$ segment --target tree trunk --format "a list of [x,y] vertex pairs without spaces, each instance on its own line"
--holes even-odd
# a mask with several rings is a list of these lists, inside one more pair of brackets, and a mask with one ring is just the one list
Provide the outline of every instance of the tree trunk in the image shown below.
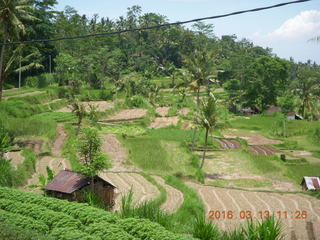
[[203,167],[206,155],[207,147],[207,143],[208,137],[209,129],[206,129],[205,142],[205,146],[204,150],[201,164],[200,169],[204,168]]
[[195,143],[195,139],[197,131],[197,130],[195,127],[194,130],[192,140],[192,149],[191,147],[192,151],[193,151]]
[[[4,59],[5,45],[2,45],[1,53],[0,58],[0,102],[2,99],[2,95],[4,80],[3,65]],[[6,41],[2,42],[5,43],[6,43]]]
[[[200,99],[200,87],[198,87],[197,92],[197,111],[199,111]],[[192,142],[192,150],[193,150],[195,143],[195,139],[197,131],[197,129],[195,128],[193,133]]]

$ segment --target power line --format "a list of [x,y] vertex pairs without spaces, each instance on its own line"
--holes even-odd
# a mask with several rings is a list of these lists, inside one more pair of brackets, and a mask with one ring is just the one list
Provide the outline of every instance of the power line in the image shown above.
[[219,15],[208,17],[200,18],[184,21],[171,23],[167,23],[153,26],[149,26],[145,27],[129,29],[111,32],[94,33],[92,34],[76,36],[68,37],[63,37],[48,39],[43,39],[23,41],[19,41],[3,43],[0,43],[0,46],[4,45],[8,45],[29,44],[36,43],[49,42],[65,40],[80,39],[98,36],[115,35],[130,32],[141,31],[159,28],[171,26],[179,25],[206,20],[221,18],[227,17],[235,15],[238,15],[250,12],[256,12],[269,9],[281,7],[287,5],[294,4],[311,1],[312,0],[297,0],[295,1],[287,2],[274,5],[246,10],[239,11],[226,14]]

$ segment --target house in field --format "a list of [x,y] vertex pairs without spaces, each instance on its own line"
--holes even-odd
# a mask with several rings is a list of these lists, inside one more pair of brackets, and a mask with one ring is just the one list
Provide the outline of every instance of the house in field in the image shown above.
[[303,179],[301,183],[303,191],[304,190],[311,190],[313,191],[320,190],[320,177],[305,177],[307,176],[303,177]]
[[249,108],[245,108],[241,109],[239,113],[241,114],[248,115],[255,115],[259,113],[259,108],[257,107],[247,107]]
[[100,177],[96,175],[93,179],[93,188],[92,185],[92,179],[84,175],[68,170],[63,170],[53,178],[53,180],[46,185],[43,189],[47,190],[49,195],[53,197],[70,201],[84,202],[84,193],[87,191],[92,191],[107,205],[114,205],[115,192],[116,186]]
[[130,55],[132,57],[141,57],[145,55],[141,52],[137,52]]
[[288,112],[287,115],[288,120],[303,120],[303,117],[293,112]]
[[272,115],[276,113],[277,112],[281,112],[282,110],[282,108],[278,106],[273,105],[269,105],[271,106],[268,106],[267,110],[264,111],[264,113],[268,115]]

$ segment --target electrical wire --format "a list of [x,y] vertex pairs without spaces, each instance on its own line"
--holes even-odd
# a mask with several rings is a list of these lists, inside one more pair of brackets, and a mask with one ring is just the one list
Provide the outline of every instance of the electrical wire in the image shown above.
[[38,43],[58,41],[64,40],[81,39],[92,37],[100,36],[115,35],[130,32],[142,31],[160,28],[165,27],[180,25],[207,20],[227,17],[235,15],[238,15],[251,12],[256,12],[265,10],[275,8],[281,7],[287,5],[294,4],[311,1],[312,0],[295,0],[297,1],[292,1],[278,4],[265,7],[256,8],[247,10],[238,11],[226,14],[219,15],[208,17],[200,18],[184,21],[180,21],[172,23],[167,23],[153,26],[149,26],[138,28],[129,29],[111,32],[106,32],[96,33],[84,35],[67,37],[63,37],[47,39],[30,40],[24,41],[18,41],[12,42],[0,43],[0,46],[5,45],[10,45],[27,44]]

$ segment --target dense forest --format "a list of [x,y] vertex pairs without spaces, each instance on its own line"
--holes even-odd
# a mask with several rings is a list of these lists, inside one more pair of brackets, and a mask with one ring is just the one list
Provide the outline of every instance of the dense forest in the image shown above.
[[[319,86],[320,66],[310,61],[304,63],[281,59],[269,48],[262,48],[245,39],[238,40],[236,35],[232,35],[219,37],[215,36],[213,25],[197,22],[190,29],[182,26],[165,27],[144,31],[135,31],[116,35],[95,37],[83,39],[20,45],[3,45],[1,53],[1,79],[0,90],[19,86],[19,73],[22,77],[22,85],[33,87],[45,87],[53,83],[63,86],[68,86],[75,90],[82,86],[90,86],[97,89],[112,88],[113,91],[124,90],[134,94],[146,95],[146,89],[156,92],[156,87],[152,85],[150,79],[172,76],[171,87],[192,86],[196,88],[201,85],[212,85],[225,88],[230,95],[229,108],[233,112],[245,107],[264,109],[270,105],[277,105],[288,111],[296,111],[309,120],[317,119],[319,115],[317,103],[319,99]],[[67,6],[63,12],[55,10],[56,0],[37,1],[33,0],[26,6],[24,1],[6,1],[8,13],[3,9],[0,16],[1,26],[1,42],[21,41],[35,39],[46,39],[70,36],[86,35],[94,33],[118,31],[162,24],[169,21],[165,16],[154,13],[143,13],[140,6],[131,6],[125,15],[113,21],[106,17],[80,15],[74,8]]]

